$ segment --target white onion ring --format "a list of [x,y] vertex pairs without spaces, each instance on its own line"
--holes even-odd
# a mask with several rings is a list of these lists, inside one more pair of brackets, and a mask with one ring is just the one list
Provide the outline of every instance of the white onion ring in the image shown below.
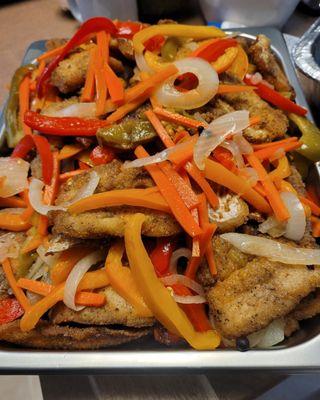
[[[214,97],[217,92],[219,83],[218,75],[210,63],[200,58],[194,57],[188,57],[173,63],[178,69],[178,73],[170,77],[155,91],[154,95],[156,99],[162,106],[171,108],[188,110],[200,107],[207,103],[210,99]],[[186,73],[193,73],[198,79],[198,85],[197,87],[186,92],[180,92],[175,88],[174,83],[177,77]]]
[[301,240],[304,235],[306,227],[306,218],[303,205],[299,199],[294,193],[288,192],[281,192],[280,196],[285,205],[288,210],[290,217],[286,222],[286,227],[284,236],[291,240],[297,241]]
[[43,262],[51,267],[55,264],[59,257],[59,253],[57,253],[53,255],[46,255],[47,250],[46,249],[43,245],[40,245],[37,249],[37,253]]
[[246,179],[248,183],[252,186],[255,186],[257,183],[259,179],[257,172],[254,168],[250,167],[245,167],[240,170],[243,171],[246,176]]
[[201,134],[194,148],[194,160],[199,169],[203,170],[205,165],[205,161],[214,149],[224,142],[227,137],[232,134],[233,135],[241,131],[249,126],[249,112],[245,110],[237,111],[226,114],[212,121],[208,126]]
[[7,198],[19,193],[28,187],[28,173],[30,165],[29,163],[20,158],[0,157],[0,177],[4,177],[6,178],[0,186],[0,197]]
[[154,72],[150,66],[147,63],[143,54],[141,53],[135,52],[135,58],[136,64],[140,71],[148,73],[154,73]]
[[[92,118],[96,118],[96,104],[92,102],[82,102],[80,103],[76,103],[72,104],[60,109],[55,110],[55,109],[50,110],[50,108],[46,111],[45,109],[43,115],[54,117],[69,117]],[[104,113],[110,113],[116,109],[115,105],[110,106],[108,102],[105,108]]]
[[76,263],[69,275],[67,279],[65,284],[64,295],[63,301],[66,306],[75,311],[81,311],[84,307],[75,305],[75,297],[77,290],[78,285],[85,274],[93,265],[97,263],[103,259],[103,253],[100,251],[96,251],[91,253]]
[[245,167],[245,163],[244,162],[243,157],[237,144],[233,141],[225,141],[225,142],[220,144],[221,147],[225,148],[230,151],[233,156],[235,162],[237,167],[240,169],[244,168]]
[[171,257],[170,260],[169,267],[169,271],[173,274],[177,274],[177,263],[179,259],[179,258],[184,257],[190,260],[192,253],[190,249],[188,248],[179,248],[173,252]]
[[251,144],[243,137],[242,133],[238,133],[234,135],[233,140],[238,146],[239,149],[242,154],[249,154],[253,153],[253,148]]
[[161,278],[161,280],[164,285],[169,286],[176,284],[181,284],[189,288],[199,295],[204,296],[204,291],[201,285],[195,281],[189,278],[184,275],[178,274],[173,274]]
[[284,222],[279,221],[273,216],[269,216],[264,222],[259,225],[258,229],[261,233],[270,235],[271,237],[276,238],[281,236],[285,233],[286,229],[286,223]]
[[226,233],[219,236],[244,253],[268,258],[268,259],[286,264],[303,265],[320,265],[320,249],[314,249],[293,247],[270,239],[245,234],[235,233]]
[[204,297],[199,295],[189,296],[182,296],[174,294],[173,295],[174,300],[178,303],[185,304],[202,304],[207,302],[205,298]]

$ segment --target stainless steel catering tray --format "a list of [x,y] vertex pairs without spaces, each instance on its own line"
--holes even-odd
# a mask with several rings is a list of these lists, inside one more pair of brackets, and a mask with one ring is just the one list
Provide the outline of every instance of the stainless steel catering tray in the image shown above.
[[[23,349],[11,346],[4,343],[0,344],[0,373],[20,373],[43,372],[59,373],[63,371],[77,373],[110,373],[117,374],[127,372],[140,374],[141,373],[194,372],[202,372],[215,369],[257,369],[302,371],[320,369],[320,319],[314,319],[306,322],[303,326],[293,337],[271,350],[253,350],[243,353],[233,350],[220,349],[216,351],[196,351],[183,347],[172,349],[166,348],[150,341],[131,344],[116,348],[93,351],[47,351]],[[240,30],[242,36],[252,40],[259,33],[264,33],[271,39],[274,51],[281,62],[285,71],[296,91],[298,103],[308,108],[304,96],[300,87],[284,41],[280,32],[272,28],[249,28]],[[23,61],[28,64],[44,50],[44,41],[37,41],[30,46]],[[3,115],[0,121],[2,127],[0,132],[3,132]]]

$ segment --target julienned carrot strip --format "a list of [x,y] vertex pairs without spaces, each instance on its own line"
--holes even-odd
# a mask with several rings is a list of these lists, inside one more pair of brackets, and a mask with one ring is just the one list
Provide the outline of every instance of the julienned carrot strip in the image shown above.
[[2,263],[3,270],[7,280],[15,296],[25,311],[26,311],[30,308],[30,304],[27,298],[21,288],[19,287],[18,286],[12,270],[11,264],[9,259],[7,257]]
[[176,134],[174,138],[174,143],[176,144],[183,140],[184,139],[191,136],[189,134],[186,130],[183,130],[181,131],[176,132]]
[[42,244],[43,240],[43,236],[39,235],[37,231],[36,234],[32,237],[28,238],[26,243],[22,246],[21,250],[21,254],[26,254],[36,249]]
[[0,207],[5,207],[20,208],[24,208],[27,206],[24,200],[16,196],[11,196],[13,197],[3,198],[0,197]]
[[163,162],[159,163],[159,167],[166,176],[177,191],[182,200],[189,210],[194,208],[198,206],[199,201],[196,195],[191,188],[183,179],[172,167],[169,162]]
[[241,85],[233,85],[223,84],[219,84],[218,89],[218,94],[233,93],[235,93],[247,91],[252,91],[256,89],[255,86]]
[[312,201],[309,199],[305,197],[301,196],[299,196],[300,201],[305,204],[309,206],[311,210],[312,214],[318,217],[320,216],[320,207]]
[[268,147],[255,151],[254,154],[261,160],[265,160],[270,158],[274,156],[275,151],[282,149],[286,152],[294,150],[300,147],[301,147],[302,143],[298,141],[291,141],[293,142],[288,142],[280,144],[276,144],[273,146]]
[[262,184],[266,192],[266,195],[273,210],[277,219],[281,221],[285,221],[290,217],[289,213],[278,192],[274,184],[263,166],[261,162],[254,152],[251,154],[247,155],[247,159],[250,165],[255,169]]
[[71,213],[78,213],[101,208],[125,205],[130,206],[143,207],[160,211],[170,213],[170,207],[160,193],[151,193],[146,189],[121,189],[119,190],[115,190],[94,194],[71,205],[68,210]]
[[320,219],[314,216],[311,216],[312,229],[312,233],[313,237],[317,238],[320,237]]
[[79,168],[79,169],[67,172],[64,173],[59,175],[59,182],[62,183],[66,181],[70,178],[80,174],[86,171],[84,170]]
[[37,228],[38,234],[42,236],[46,236],[47,235],[48,221],[48,217],[43,215],[39,215],[39,219]]
[[208,159],[206,162],[204,173],[206,178],[225,187],[238,194],[258,210],[264,213],[271,214],[271,209],[267,201],[259,194],[254,190],[246,180],[241,177],[236,175],[223,166],[219,163]]
[[110,95],[111,99],[114,104],[119,105],[123,104],[124,100],[124,87],[121,80],[120,80],[108,64],[106,64],[104,68],[105,70],[105,77],[107,85]]
[[43,199],[45,204],[51,205],[54,204],[59,188],[59,181],[60,163],[58,150],[53,153],[53,172],[51,181],[50,185],[45,186]]
[[0,229],[17,232],[20,232],[28,230],[32,226],[30,222],[25,220],[21,218],[21,215],[8,213],[7,212],[5,213],[1,213],[0,224]]
[[24,211],[21,215],[21,219],[27,222],[29,222],[34,212],[34,211],[29,200],[29,190],[27,189],[26,188],[23,192],[23,199],[25,202],[27,206]]
[[176,169],[178,169],[186,164],[186,162],[192,159],[195,144],[198,139],[198,134],[193,135],[192,137],[188,136],[186,132],[184,138],[186,138],[180,145],[178,149],[169,155],[169,160],[175,164]]
[[169,135],[165,128],[160,121],[157,116],[152,110],[149,110],[145,112],[145,114],[151,123],[159,137],[163,143],[167,148],[175,146],[174,142]]
[[[192,240],[192,257],[200,257],[200,236],[196,237],[195,236]],[[199,217],[199,213],[198,208],[195,208],[191,210],[192,217],[193,217],[197,225],[200,225]]]
[[255,186],[254,185],[253,189],[258,192],[261,196],[266,197],[266,193],[261,183],[259,182],[257,182]]
[[[159,189],[162,195],[167,202],[172,212],[176,219],[189,235],[193,237],[200,235],[202,231],[198,225],[195,222],[190,212],[182,200],[177,191],[166,176],[160,169],[157,165],[149,165],[145,167],[149,173],[152,177]],[[135,154],[137,158],[141,158],[149,156],[149,155],[142,146],[138,146],[135,150]]]
[[128,103],[126,103],[121,106],[115,111],[107,117],[107,121],[111,123],[114,123],[121,119],[129,113],[137,108],[147,100],[149,96],[149,93],[145,93],[138,99]]
[[[44,296],[48,295],[54,290],[55,286],[48,284],[44,282],[27,279],[21,277],[17,283],[19,287],[30,291],[37,294]],[[106,300],[104,295],[98,293],[86,292],[77,292],[75,298],[75,303],[79,305],[92,306],[99,306],[104,305]]]
[[56,56],[61,53],[65,45],[62,45],[44,53],[38,57],[37,56],[37,61],[40,62],[44,60],[47,60],[48,58],[52,58]]
[[82,91],[80,99],[81,102],[88,102],[92,101],[94,97],[95,77],[95,61],[96,53],[95,55],[96,50],[95,48],[91,48],[89,54],[89,61],[88,68],[86,73],[86,77],[85,84]]
[[96,34],[97,39],[97,44],[98,50],[100,54],[99,54],[103,66],[109,62],[109,49],[110,35],[108,34],[104,31],[101,31]]
[[32,133],[32,129],[24,123],[24,116],[25,112],[29,110],[30,96],[30,77],[26,76],[21,83],[19,89],[19,116],[21,124],[23,128],[23,131],[25,135],[31,135]]
[[298,141],[298,137],[291,137],[281,140],[268,143],[256,144],[252,144],[252,146],[255,151],[258,150],[268,148],[277,145],[281,145],[287,143]]
[[217,207],[219,203],[219,200],[217,196],[214,192],[212,188],[205,178],[202,172],[195,166],[193,162],[190,162],[186,163],[185,168],[188,173],[191,177],[198,185],[203,191],[207,197],[208,201],[213,208]]
[[176,124],[191,128],[205,127],[208,125],[203,122],[190,118],[184,116],[179,114],[170,112],[162,108],[157,107],[152,111],[159,117],[167,121],[176,123]]
[[106,100],[107,94],[107,87],[103,68],[101,66],[97,66],[95,69],[95,74],[96,96],[96,116],[99,116],[104,114]]

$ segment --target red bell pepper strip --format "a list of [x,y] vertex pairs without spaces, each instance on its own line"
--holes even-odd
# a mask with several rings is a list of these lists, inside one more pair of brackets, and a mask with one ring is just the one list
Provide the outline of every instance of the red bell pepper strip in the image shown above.
[[6,297],[8,298],[1,299],[0,302],[0,325],[8,323],[13,321],[17,319],[23,315],[24,311],[17,299],[13,297]]
[[150,38],[143,43],[145,49],[152,52],[160,50],[163,45],[164,45],[165,41],[165,37],[162,35],[158,34]]
[[291,112],[301,116],[305,116],[308,111],[304,107],[300,106],[292,101],[288,99],[275,90],[263,83],[253,84],[250,78],[246,77],[245,76],[244,81],[247,84],[253,85],[257,88],[255,91],[261,98],[279,108],[287,112]]
[[158,238],[156,246],[150,254],[150,258],[154,266],[157,276],[163,276],[169,272],[169,266],[171,257],[175,247],[175,242],[170,238]]
[[112,161],[115,157],[115,155],[111,148],[109,148],[105,146],[96,146],[91,152],[89,156],[92,161],[94,165],[101,165],[106,164]]
[[94,119],[87,119],[75,117],[51,117],[39,114],[33,111],[29,111],[25,113],[24,120],[26,124],[34,129],[46,134],[50,135],[65,136],[95,136],[96,132],[100,127],[104,127],[110,125],[110,123],[104,120]]
[[147,27],[148,27],[148,24],[138,23],[139,22],[125,21],[115,21],[115,25],[117,29],[117,30],[114,36],[117,37],[131,39],[138,32]]
[[53,158],[48,140],[44,137],[39,135],[25,135],[19,142],[16,146],[11,156],[15,158],[17,157],[21,158],[25,158],[29,151],[35,147],[40,156],[42,164],[42,170],[43,180],[45,184],[50,184],[53,172]]
[[39,98],[43,97],[45,89],[48,84],[49,79],[53,71],[58,65],[66,56],[70,51],[88,39],[88,36],[93,33],[101,31],[112,34],[116,34],[117,29],[113,22],[109,19],[104,17],[96,17],[90,19],[83,23],[79,29],[71,39],[67,43],[63,48],[60,54],[55,57],[48,65],[44,70],[40,76],[37,85],[37,94]]
[[213,62],[217,60],[225,51],[227,49],[230,47],[234,47],[238,45],[237,41],[235,39],[229,38],[231,39],[213,39],[210,41],[202,45],[197,49],[189,56],[194,57],[199,57],[204,59],[209,62]]

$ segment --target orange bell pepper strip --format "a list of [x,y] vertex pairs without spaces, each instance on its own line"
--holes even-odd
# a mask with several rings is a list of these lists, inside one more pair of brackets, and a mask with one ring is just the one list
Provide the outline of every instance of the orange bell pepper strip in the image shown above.
[[311,200],[306,197],[300,196],[299,197],[300,201],[306,205],[310,207],[312,214],[318,217],[320,217],[320,207],[315,203]]
[[[54,290],[55,286],[49,284],[44,282],[28,279],[20,278],[17,283],[19,287],[30,291],[37,294],[44,296],[48,295]],[[77,292],[75,298],[75,302],[77,305],[92,306],[101,306],[105,304],[106,300],[102,294],[82,291],[84,292]]]
[[73,144],[68,144],[64,145],[62,149],[59,151],[58,158],[59,160],[63,160],[69,158],[70,158],[84,150],[84,147],[80,144],[75,143]]
[[62,252],[57,261],[53,266],[50,271],[50,276],[52,281],[54,285],[58,285],[59,283],[64,282],[75,265],[75,264],[92,251],[92,248],[88,247],[80,247],[76,246],[66,250]]
[[312,232],[312,236],[316,238],[320,237],[320,219],[314,216],[311,216]]
[[17,284],[17,282],[14,276],[11,265],[10,261],[7,257],[2,263],[3,271],[6,277],[7,281],[11,288],[16,298],[19,302],[23,309],[26,311],[30,308],[31,305],[30,305],[29,301],[22,290]]
[[282,157],[278,160],[278,164],[276,168],[272,171],[269,174],[270,179],[274,181],[275,180],[280,179],[284,179],[290,176],[291,174],[291,170],[290,165],[286,156],[283,156],[285,157]]
[[258,210],[264,213],[271,214],[271,210],[270,206],[266,200],[258,193],[254,190],[246,180],[241,177],[236,175],[223,166],[219,163],[209,159],[206,160],[205,169],[204,173],[206,178],[227,188],[233,192],[238,194],[246,200],[250,204]]
[[146,250],[142,241],[141,234],[141,228],[146,216],[142,214],[135,214],[130,219],[125,228],[125,245],[126,251],[133,277],[143,297],[146,304],[160,323],[171,332],[183,337],[194,349],[201,350],[211,350],[216,348],[220,343],[220,337],[215,331],[211,330],[204,332],[197,332],[183,310],[177,304],[169,292],[158,278],[155,272],[154,267]]
[[247,54],[241,45],[237,45],[238,51],[238,53],[234,61],[231,65],[226,71],[237,77],[241,80],[243,80],[248,71],[249,63],[248,56]]
[[226,71],[232,64],[237,56],[239,49],[238,51],[238,46],[234,46],[227,48],[222,55],[221,55],[213,62],[211,64],[218,74],[219,74]]
[[105,269],[111,285],[116,292],[130,303],[134,308],[139,316],[146,317],[153,317],[152,313],[145,303],[137,287],[132,275],[131,269],[123,266],[121,261],[124,250],[124,246],[122,242],[119,241],[111,247],[108,253],[105,264]]
[[6,213],[2,212],[0,218],[0,229],[2,229],[15,232],[20,232],[28,230],[32,225],[30,222],[23,219],[21,215],[17,214],[13,214],[5,212]]
[[21,208],[25,208],[27,206],[24,200],[16,196],[10,196],[12,197],[2,198],[0,196],[0,207]]

